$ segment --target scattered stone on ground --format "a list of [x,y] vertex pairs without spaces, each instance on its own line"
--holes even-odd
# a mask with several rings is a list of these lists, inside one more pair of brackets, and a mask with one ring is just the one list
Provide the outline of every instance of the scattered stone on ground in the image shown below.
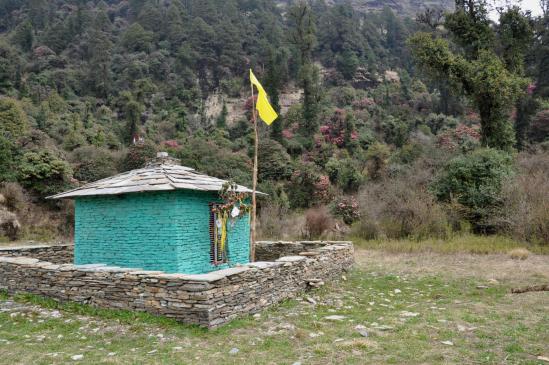
[[332,321],[341,321],[347,318],[346,316],[340,315],[332,315],[324,317],[324,319]]
[[372,328],[382,331],[389,331],[394,329],[394,327],[393,326],[385,325],[376,325]]
[[403,310],[400,314],[401,317],[415,317],[419,315],[419,313],[404,311]]
[[356,328],[358,333],[363,337],[367,337],[369,336],[369,332],[364,328]]

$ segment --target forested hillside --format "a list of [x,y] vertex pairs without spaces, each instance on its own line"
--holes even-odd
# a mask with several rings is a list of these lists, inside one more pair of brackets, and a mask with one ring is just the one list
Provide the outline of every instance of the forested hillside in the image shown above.
[[0,208],[0,237],[49,239],[70,234],[71,203],[44,200],[49,194],[141,166],[158,151],[167,151],[186,165],[211,175],[250,185],[253,138],[250,121],[251,103],[248,70],[253,68],[282,116],[271,126],[261,125],[259,189],[271,195],[261,202],[260,227],[263,237],[355,235],[362,238],[443,237],[459,232],[502,233],[538,243],[549,243],[549,44],[548,15],[536,18],[512,5],[502,9],[498,24],[489,21],[485,1],[395,2],[396,6],[380,7],[381,1],[320,1],[299,2],[259,0],[129,0],[125,1],[7,0],[0,2]]
[[[363,12],[371,12],[380,11],[387,7],[394,11],[397,15],[404,16],[414,17],[428,8],[432,9],[452,11],[454,7],[454,0],[328,0],[324,2],[331,6],[335,5],[350,4],[356,11]],[[284,7],[295,3],[291,0],[277,0],[277,3]]]

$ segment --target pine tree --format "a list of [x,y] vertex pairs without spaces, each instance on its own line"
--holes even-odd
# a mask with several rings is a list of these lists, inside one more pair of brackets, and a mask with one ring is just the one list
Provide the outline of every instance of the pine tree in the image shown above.
[[535,26],[536,32],[534,48],[535,66],[534,73],[536,80],[536,87],[535,94],[544,97],[549,97],[549,2],[547,2],[546,7],[548,8],[543,16],[538,19]]
[[282,69],[280,57],[274,49],[270,47],[269,54],[269,59],[267,65],[267,70],[265,78],[265,88],[270,98],[271,104],[275,110],[279,114],[279,118],[271,125],[271,138],[280,142],[282,138],[283,125],[280,114],[279,95],[279,90],[282,85],[281,75]]
[[31,50],[33,45],[34,39],[32,23],[28,20],[20,24],[19,24],[15,30],[15,33],[13,37],[13,41],[24,51],[27,52]]
[[129,99],[124,106],[124,114],[126,119],[127,125],[126,123],[125,137],[126,141],[130,144],[132,143],[133,137],[139,133],[139,129],[141,117],[142,109],[142,105],[135,101],[131,95],[126,95]]
[[226,127],[227,123],[228,110],[225,101],[223,101],[222,109],[220,114],[216,120],[216,124],[217,128],[223,129]]
[[319,92],[319,74],[317,68],[314,64],[312,58],[312,53],[316,43],[316,28],[311,9],[307,3],[302,1],[296,4],[289,9],[288,14],[291,28],[290,35],[290,41],[298,51],[299,62],[300,66],[299,71],[299,80],[303,90],[303,119],[300,125],[300,132],[305,136],[311,136],[316,132],[318,125],[316,118],[318,110]]
[[109,38],[108,33],[112,27],[109,19],[103,11],[99,11],[93,23],[93,27],[90,31],[89,36],[89,55],[90,59],[89,64],[89,77],[93,91],[100,97],[107,99],[109,95],[111,86],[111,57],[112,43]]

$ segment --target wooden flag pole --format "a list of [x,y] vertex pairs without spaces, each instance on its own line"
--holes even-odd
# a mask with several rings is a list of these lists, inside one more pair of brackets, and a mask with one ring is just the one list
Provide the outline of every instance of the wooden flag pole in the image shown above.
[[255,261],[255,251],[256,229],[256,191],[257,187],[258,167],[258,155],[259,137],[255,104],[254,89],[252,82],[251,84],[252,106],[252,113],[254,132],[255,137],[254,140],[254,155],[252,183],[252,213],[251,218],[250,241],[250,261],[253,262]]

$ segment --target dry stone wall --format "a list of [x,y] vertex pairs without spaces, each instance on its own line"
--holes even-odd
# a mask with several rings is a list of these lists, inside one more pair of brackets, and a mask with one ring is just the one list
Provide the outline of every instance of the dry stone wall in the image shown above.
[[[318,284],[323,281],[335,279],[353,265],[353,245],[349,242],[323,242],[310,249],[291,256],[283,256],[272,262],[260,261],[241,266],[198,275],[175,274],[99,265],[84,265],[60,264],[29,257],[26,250],[24,256],[12,252],[8,254],[0,253],[0,288],[12,293],[25,292],[49,297],[62,301],[72,301],[101,307],[143,311],[174,318],[180,321],[212,328],[223,324],[239,316],[257,312],[280,301],[297,296],[302,291]],[[70,246],[65,250],[70,253]]]
[[256,254],[256,259],[260,261],[273,261],[283,256],[294,255],[298,255],[302,252],[319,248],[327,245],[328,244],[348,243],[348,241],[257,241],[255,246]]
[[17,257],[29,257],[57,264],[73,263],[73,258],[74,246],[67,244],[65,245],[46,245],[28,246],[0,248],[0,256]]

